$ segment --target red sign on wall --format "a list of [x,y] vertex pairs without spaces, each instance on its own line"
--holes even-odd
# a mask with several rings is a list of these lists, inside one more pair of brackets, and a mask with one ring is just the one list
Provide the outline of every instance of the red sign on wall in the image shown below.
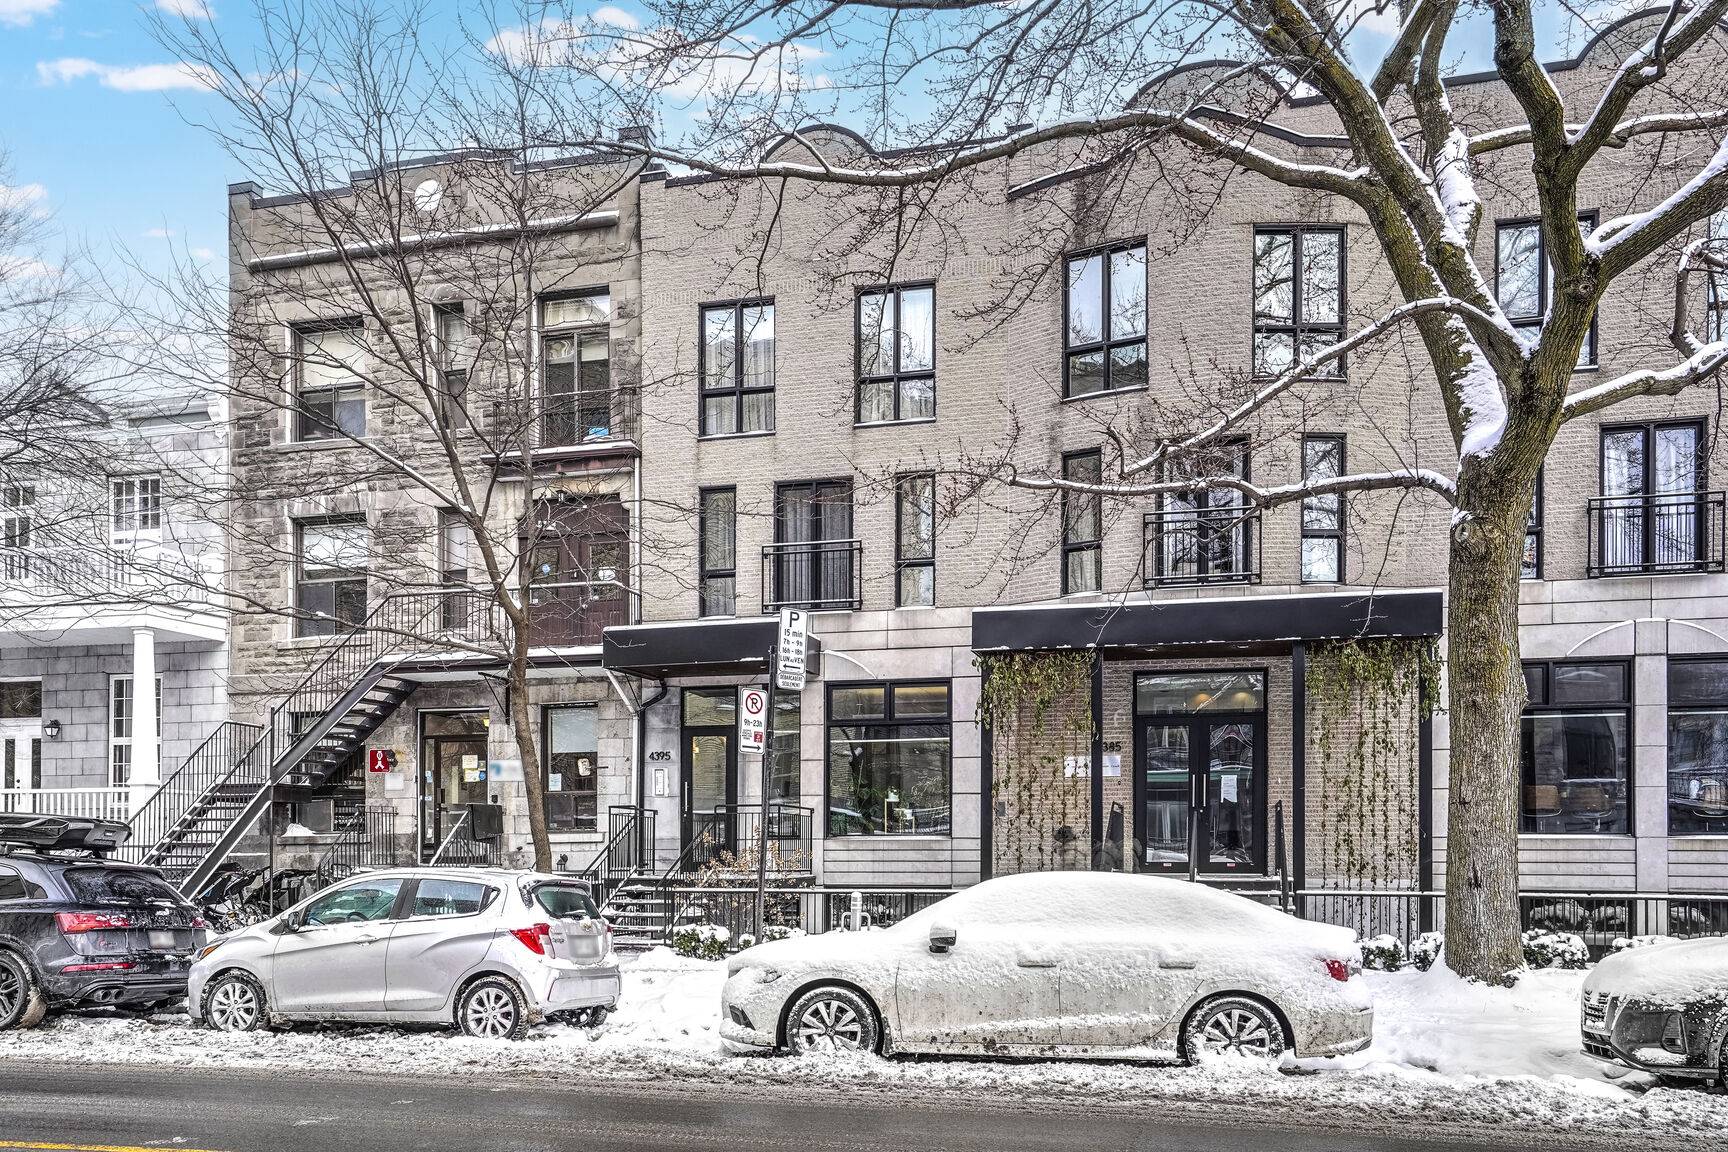
[[395,770],[397,762],[395,750],[374,748],[368,751],[368,771],[375,773],[383,773]]

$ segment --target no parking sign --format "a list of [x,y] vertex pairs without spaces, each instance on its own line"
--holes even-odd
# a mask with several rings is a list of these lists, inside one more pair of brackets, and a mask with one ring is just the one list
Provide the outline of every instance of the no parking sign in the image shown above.
[[765,748],[766,732],[767,694],[764,688],[745,686],[740,689],[739,704],[739,747],[742,752],[761,755]]

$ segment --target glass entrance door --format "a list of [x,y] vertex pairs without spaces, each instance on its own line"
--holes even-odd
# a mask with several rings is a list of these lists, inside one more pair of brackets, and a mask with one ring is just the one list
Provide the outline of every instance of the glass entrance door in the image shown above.
[[487,771],[489,715],[481,712],[427,713],[422,714],[421,724],[423,736],[420,753],[420,836],[423,860],[430,860],[468,806],[489,804]]
[[1257,871],[1263,867],[1266,757],[1266,724],[1264,714],[1264,673],[1246,672],[1145,674],[1136,681],[1136,711],[1140,714],[1136,732],[1135,833],[1141,866],[1152,871],[1185,871],[1190,865],[1191,847],[1197,870],[1218,873]]
[[738,689],[731,687],[686,689],[683,695],[683,838],[688,867],[698,867],[723,852],[733,852],[735,845],[734,822],[737,794],[736,713]]

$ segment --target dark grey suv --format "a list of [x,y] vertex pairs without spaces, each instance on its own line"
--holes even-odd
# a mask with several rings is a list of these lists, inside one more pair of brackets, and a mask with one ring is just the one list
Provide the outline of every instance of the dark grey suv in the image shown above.
[[127,826],[109,821],[0,814],[0,1029],[35,1026],[53,1009],[102,1006],[145,1009],[171,1004],[185,996],[191,960],[208,935],[194,908],[154,869],[108,861],[101,855],[125,841]]
[[1632,948],[1603,960],[1585,980],[1582,993],[1581,1026],[1584,1052],[1603,1060],[1623,1064],[1671,1081],[1721,1081],[1728,1072],[1728,938],[1704,938]]

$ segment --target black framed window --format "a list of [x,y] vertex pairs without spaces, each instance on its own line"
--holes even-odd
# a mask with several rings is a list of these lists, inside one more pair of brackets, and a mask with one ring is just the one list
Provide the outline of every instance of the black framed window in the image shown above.
[[1692,570],[1704,561],[1709,543],[1704,499],[1706,454],[1705,426],[1700,420],[1606,426],[1600,429],[1600,499],[1593,504],[1592,534],[1596,537],[1593,572],[1609,574]]
[[1529,834],[1628,834],[1631,829],[1631,666],[1628,660],[1589,662],[1527,662],[1523,665],[1528,699],[1521,722],[1522,832]]
[[856,334],[858,382],[855,419],[860,424],[933,419],[935,414],[935,286],[927,284],[889,287],[860,292],[857,298]]
[[1148,381],[1146,251],[1145,243],[1135,242],[1068,256],[1066,261],[1064,395],[1073,397],[1114,390],[1145,388]]
[[551,831],[595,831],[597,826],[599,765],[597,751],[597,708],[594,704],[551,705],[543,709],[542,722],[545,735],[544,772],[547,826]]
[[[1496,221],[1496,291],[1498,302],[1510,322],[1533,337],[1540,330],[1552,291],[1552,275],[1540,218],[1525,218]],[[1581,369],[1597,364],[1597,324],[1594,316],[1577,364]],[[1579,214],[1578,225],[1581,235],[1593,231],[1596,225],[1596,212]]]
[[301,614],[296,620],[296,636],[334,635],[362,623],[367,611],[369,532],[364,519],[338,519],[300,522],[296,523],[296,606]]
[[827,822],[829,837],[882,834],[949,835],[951,830],[951,733],[950,688],[948,681],[875,683],[830,684],[827,694]]
[[439,393],[436,415],[442,426],[448,429],[460,428],[466,421],[469,352],[469,327],[464,307],[460,303],[434,306],[433,313],[436,344]]
[[[1344,509],[1342,493],[1304,496],[1301,509],[1301,577],[1304,582],[1338,583],[1344,580]],[[1343,436],[1304,436],[1302,443],[1304,481],[1311,482],[1335,479],[1345,474],[1345,441]]]
[[771,802],[797,807],[802,797],[801,779],[802,767],[801,745],[802,729],[801,694],[796,692],[774,692],[772,753],[768,767],[768,798]]
[[1544,471],[1538,470],[1532,503],[1527,519],[1520,579],[1538,579],[1542,578],[1544,494]]
[[479,575],[481,569],[472,528],[462,515],[452,510],[440,511],[438,525],[439,575],[441,584],[452,591],[442,606],[442,623],[446,629],[460,629],[471,623],[476,603],[467,593],[472,579]]
[[42,686],[40,680],[10,680],[0,682],[0,719],[28,719],[39,718],[42,713]]
[[1728,835],[1728,656],[1696,659],[1670,659],[1668,666],[1668,709],[1667,732],[1668,776],[1668,835]]
[[296,412],[296,439],[302,441],[332,440],[344,437],[361,438],[366,435],[366,404],[362,368],[365,352],[364,330],[357,320],[294,329],[293,336]]
[[705,616],[731,616],[736,610],[736,489],[731,487],[705,489],[700,492],[699,533],[699,581],[700,615]]
[[[1096,491],[1063,489],[1061,500],[1062,524],[1062,557],[1061,594],[1095,592],[1101,589],[1102,531],[1102,496]],[[1099,485],[1102,479],[1102,455],[1099,449],[1064,454],[1062,461],[1063,480],[1078,484]]]
[[767,552],[774,596],[763,611],[775,611],[784,606],[801,606],[814,610],[856,608],[860,595],[856,565],[860,545],[852,536],[853,519],[852,486],[850,479],[784,483],[776,486],[775,544]]
[[569,446],[613,436],[619,429],[614,428],[609,355],[610,294],[598,291],[541,300],[541,447]]
[[128,540],[141,533],[158,533],[162,525],[161,481],[157,476],[128,476],[110,478],[110,522],[111,538],[116,541]]
[[[1254,312],[1253,343],[1253,369],[1256,376],[1273,376],[1344,338],[1345,306],[1344,275],[1345,259],[1344,230],[1336,227],[1283,226],[1254,229],[1253,274]],[[1342,357],[1329,363],[1320,374],[1340,377],[1344,370]]]
[[[1153,583],[1232,583],[1258,579],[1255,535],[1258,517],[1239,490],[1220,486],[1162,495],[1154,533],[1147,544],[1156,550],[1151,576]],[[1246,440],[1227,441],[1169,464],[1164,471],[1165,479],[1174,480],[1229,476],[1250,479],[1250,448]]]
[[897,606],[933,606],[935,578],[935,478],[932,473],[899,476],[896,486],[896,540]]
[[775,425],[775,345],[774,304],[770,299],[704,305],[700,311],[701,436],[772,432]]

